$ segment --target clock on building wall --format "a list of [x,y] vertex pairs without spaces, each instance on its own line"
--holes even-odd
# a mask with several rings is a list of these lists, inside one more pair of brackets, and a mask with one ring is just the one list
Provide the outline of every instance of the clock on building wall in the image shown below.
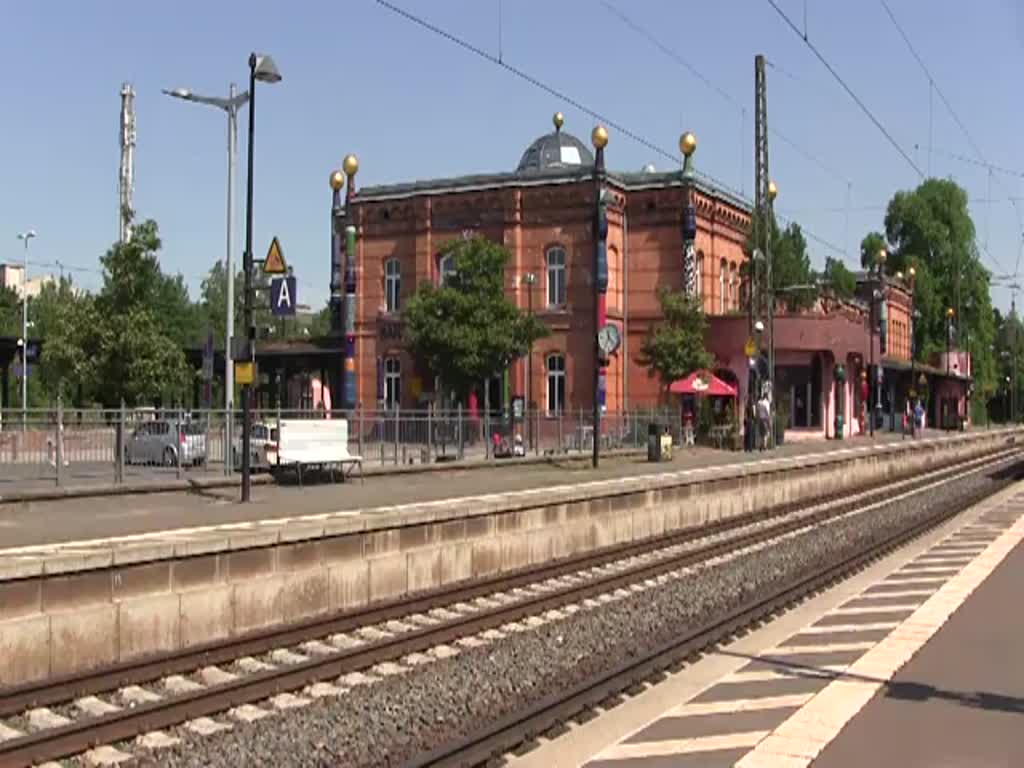
[[613,324],[605,324],[598,332],[597,339],[598,347],[602,354],[606,355],[610,355],[617,350],[621,342],[620,335],[617,326]]

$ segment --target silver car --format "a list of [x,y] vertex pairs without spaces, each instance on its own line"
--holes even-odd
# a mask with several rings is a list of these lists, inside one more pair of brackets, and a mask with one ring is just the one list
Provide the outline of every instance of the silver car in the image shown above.
[[[268,467],[271,463],[268,451],[272,453],[276,446],[277,438],[277,430],[264,423],[255,423],[251,425],[250,440],[251,467]],[[242,462],[241,437],[237,436],[233,439],[232,454],[232,464],[236,469],[241,468]],[[236,435],[241,435],[242,429],[240,424],[236,431]]]
[[172,467],[178,465],[198,465],[206,460],[206,437],[201,425],[186,422],[181,423],[165,420],[158,420],[141,424],[129,437],[125,445],[125,462],[131,464],[157,464]]

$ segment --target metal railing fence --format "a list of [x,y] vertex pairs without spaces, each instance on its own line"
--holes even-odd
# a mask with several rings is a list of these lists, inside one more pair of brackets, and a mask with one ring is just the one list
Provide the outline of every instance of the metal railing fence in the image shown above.
[[[137,408],[108,410],[59,407],[33,410],[0,409],[0,494],[21,487],[156,481],[187,476],[222,476],[240,471],[242,411]],[[499,461],[507,456],[552,456],[591,453],[594,433],[591,409],[573,409],[558,413],[531,411],[515,415],[507,411],[471,412],[466,409],[356,409],[348,412],[316,410],[254,410],[252,444],[277,441],[277,423],[282,419],[348,419],[349,453],[362,457],[366,466],[419,464],[460,460]],[[599,439],[603,450],[644,448],[650,423],[670,428],[677,443],[680,438],[679,411],[665,406],[602,414]]]

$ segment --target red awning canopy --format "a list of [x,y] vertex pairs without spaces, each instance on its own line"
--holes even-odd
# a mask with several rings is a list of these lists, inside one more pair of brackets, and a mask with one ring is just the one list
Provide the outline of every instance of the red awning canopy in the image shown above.
[[707,371],[697,371],[685,377],[672,383],[669,389],[670,393],[712,396],[737,397],[737,389]]

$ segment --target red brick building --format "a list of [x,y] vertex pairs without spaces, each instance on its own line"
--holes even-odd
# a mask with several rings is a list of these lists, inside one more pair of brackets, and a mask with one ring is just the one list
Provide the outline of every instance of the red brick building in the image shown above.
[[[505,277],[507,296],[525,311],[531,306],[552,332],[535,345],[532,357],[532,387],[527,387],[527,360],[521,360],[491,384],[491,407],[506,405],[509,397],[531,393],[535,406],[547,412],[592,407],[593,354],[592,224],[595,207],[592,151],[576,137],[557,129],[531,143],[514,171],[355,189],[340,217],[357,227],[356,400],[372,408],[380,396],[386,406],[414,407],[430,400],[434,389],[433,374],[420,368],[402,344],[402,309],[422,281],[441,282],[449,266],[438,259],[442,244],[471,232],[503,244],[511,254]],[[656,287],[681,288],[683,185],[681,170],[658,172],[649,167],[639,172],[608,171],[605,185],[612,195],[609,209],[607,318],[618,325],[623,342],[608,368],[606,406],[612,412],[663,401],[659,381],[636,359],[651,323],[660,316]],[[750,215],[744,202],[697,179],[693,195],[698,217],[697,252],[699,289],[708,315],[741,312],[740,270]],[[608,147],[609,164],[614,168],[614,148]]]

